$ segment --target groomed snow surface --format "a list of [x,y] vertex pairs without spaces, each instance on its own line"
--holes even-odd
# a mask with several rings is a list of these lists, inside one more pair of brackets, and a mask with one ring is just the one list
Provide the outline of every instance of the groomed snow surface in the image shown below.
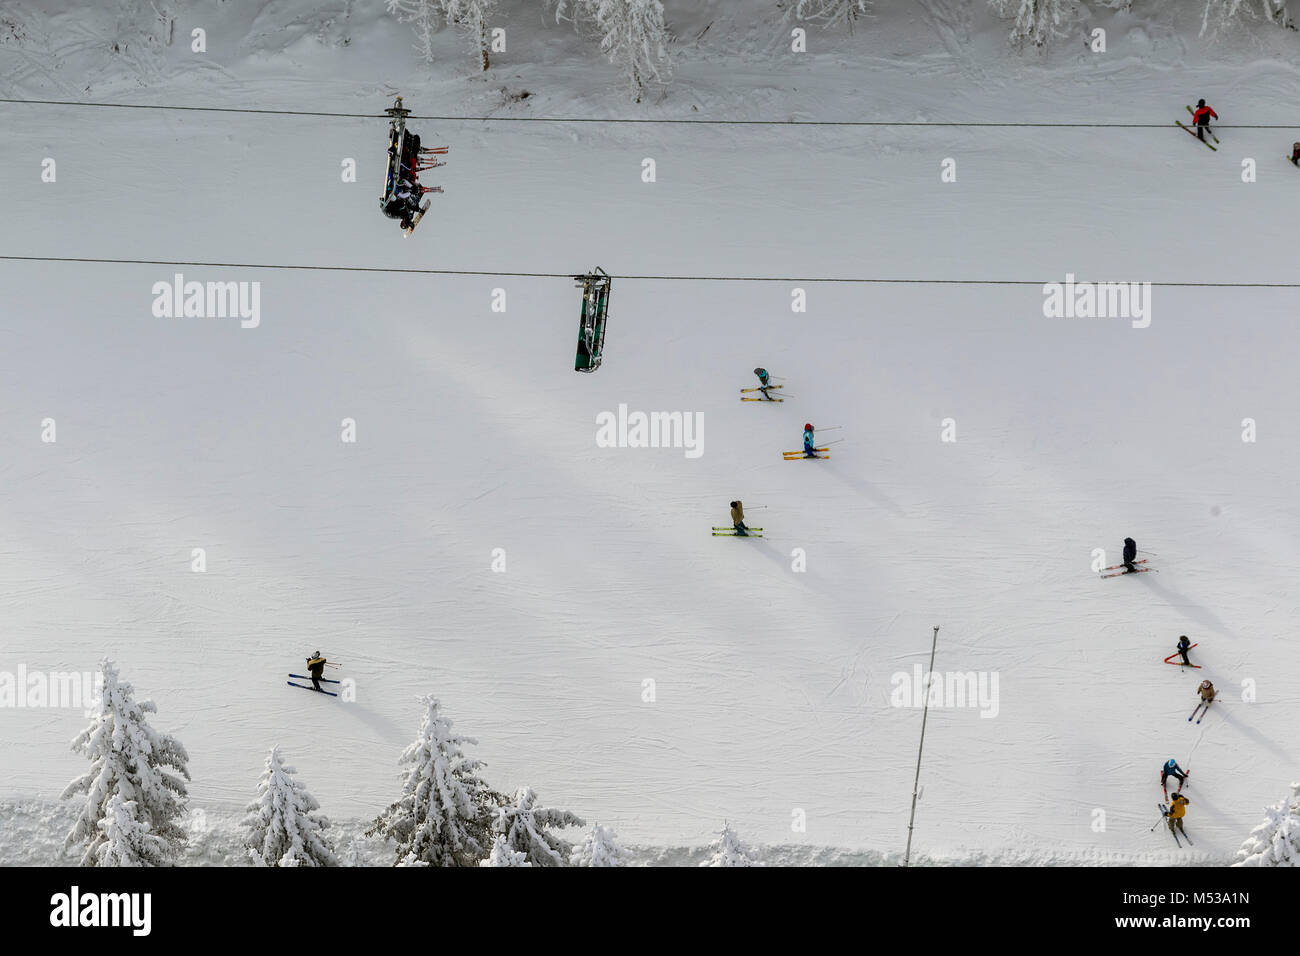
[[[940,625],[936,669],[997,679],[997,706],[930,709],[914,850],[928,864],[1225,864],[1297,776],[1300,666],[1291,648],[1298,601],[1296,288],[1155,286],[1149,328],[1125,318],[1044,318],[1042,283],[1055,279],[1233,283],[1293,282],[1300,173],[1285,161],[1295,130],[1223,129],[1214,154],[1173,127],[1201,95],[1231,124],[1293,123],[1300,95],[1294,31],[1196,38],[1197,17],[1105,15],[1110,52],[1093,55],[1073,36],[1044,58],[1004,50],[1006,25],[952,3],[884,3],[856,34],[812,29],[808,55],[787,54],[778,13],[749,20],[738,4],[668,4],[679,37],[674,87],[633,106],[599,56],[568,28],[509,4],[511,48],[481,77],[448,31],[444,58],[429,68],[378,5],[296,3],[211,10],[206,56],[163,45],[106,51],[112,13],[19,5],[0,53],[3,96],[378,113],[399,90],[417,113],[442,115],[1153,123],[1165,128],[774,127],[411,121],[427,142],[451,145],[432,211],[409,240],[380,213],[384,120],[0,105],[0,254],[572,274],[600,265],[615,276],[604,367],[588,377],[572,371],[579,295],[568,279],[0,261],[1,671],[89,671],[107,654],[191,755],[192,863],[238,863],[234,828],[275,743],[341,832],[342,862],[388,865],[392,852],[359,834],[397,794],[396,757],[418,730],[421,694],[436,694],[498,791],[530,785],[546,803],[615,829],[639,862],[698,862],[725,821],[769,863],[898,863],[905,839],[922,712],[892,705],[893,677],[927,667],[933,626]],[[86,765],[67,746],[86,722],[79,708],[0,711],[0,864],[56,863],[74,812],[55,798]],[[188,280],[260,282],[260,322],[153,317],[153,287],[178,271]],[[703,450],[596,447],[596,416],[620,408],[703,416]],[[1171,756],[1191,770],[1188,849],[1158,828],[1159,766]],[[650,281],[628,275],[1016,279],[1028,285]],[[309,695],[284,684],[317,647],[356,683],[355,703]],[[806,422],[839,426],[829,462],[783,462]],[[1099,581],[1092,550],[1113,565],[1128,534],[1159,572]],[[785,404],[739,403],[759,364],[786,380]],[[764,539],[713,538],[739,497]],[[1181,633],[1198,642],[1193,673],[1161,663]],[[1187,722],[1203,676],[1223,695],[1200,725]],[[57,183],[39,182],[44,158],[57,160]]]

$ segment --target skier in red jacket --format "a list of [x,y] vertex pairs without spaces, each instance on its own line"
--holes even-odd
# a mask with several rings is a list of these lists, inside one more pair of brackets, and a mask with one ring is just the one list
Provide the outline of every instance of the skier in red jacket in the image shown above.
[[1219,118],[1217,113],[1205,103],[1207,102],[1203,99],[1198,100],[1197,108],[1193,112],[1193,123],[1197,129],[1197,134],[1198,138],[1204,141],[1204,133],[1208,126],[1210,116],[1216,120]]

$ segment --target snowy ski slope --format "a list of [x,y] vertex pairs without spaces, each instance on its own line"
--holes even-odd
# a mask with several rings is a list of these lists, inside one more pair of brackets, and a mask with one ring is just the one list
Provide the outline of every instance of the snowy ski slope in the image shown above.
[[[955,24],[932,2],[853,37],[813,34],[824,46],[796,64],[760,47],[773,30],[735,15],[708,33],[722,48],[683,48],[672,94],[634,109],[563,28],[524,38],[496,76],[469,79],[452,51],[431,77],[410,55],[407,33],[374,14],[342,49],[305,36],[270,54],[268,35],[235,18],[212,29],[229,42],[196,72],[171,50],[142,85],[100,75],[87,99],[379,113],[398,89],[418,114],[1158,123],[1166,129],[620,126],[410,121],[426,140],[452,146],[432,211],[409,241],[378,213],[384,121],[0,105],[0,254],[571,274],[601,265],[615,277],[604,366],[590,377],[571,370],[579,296],[568,279],[0,261],[0,601],[0,670],[86,670],[107,653],[190,751],[194,805],[223,812],[250,800],[266,747],[279,743],[332,818],[369,818],[397,794],[395,759],[418,725],[417,694],[436,692],[500,790],[523,785],[640,845],[702,845],[725,817],[748,841],[898,852],[905,839],[921,711],[891,706],[892,676],[927,664],[932,626],[940,625],[937,670],[997,676],[997,712],[941,707],[929,713],[916,841],[925,854],[965,862],[1225,862],[1297,771],[1300,665],[1291,650],[1297,606],[1297,288],[1153,288],[1152,320],[1044,318],[1043,281],[1293,283],[1300,172],[1283,161],[1296,130],[1224,130],[1213,154],[1172,127],[1201,94],[1232,124],[1295,122],[1296,39],[1202,43],[1168,25],[1114,19],[1110,54],[1004,60],[997,24]],[[0,797],[53,799],[82,766],[66,745],[84,721],[77,710],[0,711]],[[261,320],[154,318],[152,286],[184,278],[260,283]],[[703,451],[596,447],[596,416],[619,408],[703,415]],[[73,98],[85,79],[0,45],[5,97]],[[1155,831],[1159,765],[1170,756],[1191,769],[1190,852]],[[283,682],[318,647],[357,683],[355,704],[308,696]],[[1018,285],[633,280],[627,275],[1017,280]],[[1092,549],[1116,564],[1125,534],[1152,551],[1159,573],[1098,581]],[[842,426],[830,462],[784,462],[805,421]],[[758,364],[785,378],[790,400],[770,407],[736,401]],[[767,532],[761,542],[710,537],[736,497]],[[1198,642],[1196,677],[1160,662],[1183,632]],[[1187,722],[1202,675],[1225,695],[1199,726]],[[58,183],[38,182],[44,157],[57,159]],[[500,106],[500,84],[535,95]],[[191,572],[191,549],[206,549],[207,572]],[[807,313],[791,312],[792,289],[806,289]],[[40,442],[44,418],[57,421],[57,443]],[[358,441],[340,442],[342,420],[356,420]],[[807,811],[807,833],[790,832],[794,809]],[[1241,182],[1246,157],[1258,161],[1258,182]],[[350,157],[360,181],[339,182]]]

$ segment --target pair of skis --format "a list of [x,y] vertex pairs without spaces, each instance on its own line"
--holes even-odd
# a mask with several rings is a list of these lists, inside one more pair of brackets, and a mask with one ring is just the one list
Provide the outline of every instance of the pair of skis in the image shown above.
[[[1177,656],[1182,652],[1176,651],[1164,659],[1164,662],[1176,666],[1185,666],[1200,669],[1202,665],[1198,665],[1187,663],[1185,664],[1181,661],[1175,661],[1171,659]],[[1188,650],[1189,651],[1198,645],[1198,642],[1189,645]]]
[[[769,386],[756,388],[741,388],[741,401],[760,402],[780,402],[784,401],[784,397],[772,397],[766,394],[770,390],[780,389],[784,387],[783,385],[773,385]],[[763,393],[763,397],[746,397],[746,393],[753,393],[758,392]]]
[[754,527],[747,527],[747,533],[744,535],[739,534],[733,527],[713,526],[712,531],[713,536],[732,536],[763,537],[762,533],[763,529]]
[[[1202,138],[1191,128],[1176,120],[1176,124],[1185,131],[1212,150],[1217,152],[1217,146],[1210,143]],[[1205,130],[1216,144],[1220,143],[1219,139],[1212,132],[1206,124]],[[1196,115],[1189,104],[1185,107],[1193,116]]]
[[[295,683],[294,681],[285,681],[290,686],[297,687],[311,691],[317,692],[315,687],[307,685]],[[287,676],[303,680],[311,681],[312,677],[290,673]],[[321,683],[341,683],[341,681],[332,679],[320,678]],[[338,697],[337,693],[322,688],[319,692]]]
[[1122,574],[1139,573],[1156,570],[1148,567],[1138,567],[1138,565],[1145,565],[1148,559],[1141,559],[1131,563],[1135,566],[1132,571],[1128,570],[1127,566],[1123,564],[1103,568],[1099,574],[1100,578],[1111,578]]
[[[1182,844],[1179,840],[1178,833],[1174,827],[1169,827],[1170,831],[1174,838],[1177,845],[1181,849]],[[1163,817],[1168,818],[1168,808],[1163,804],[1158,803],[1157,806],[1161,811]],[[1194,845],[1184,830],[1183,837],[1187,842],[1189,846]]]
[[809,455],[803,451],[793,451],[783,452],[783,456],[785,460],[797,460],[805,458],[822,459],[829,459],[828,449],[825,447],[814,448],[814,453],[826,453]]
[[1196,717],[1198,711],[1201,711],[1201,715],[1194,723],[1199,724],[1208,711],[1208,707],[1213,703],[1215,698],[1213,698],[1209,701],[1201,701],[1196,707],[1188,718],[1188,722],[1192,721],[1193,717]]

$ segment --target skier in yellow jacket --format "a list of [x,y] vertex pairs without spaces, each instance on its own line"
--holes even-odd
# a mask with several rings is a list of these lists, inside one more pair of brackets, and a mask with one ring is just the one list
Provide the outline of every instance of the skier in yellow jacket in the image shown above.
[[1183,821],[1189,800],[1180,793],[1176,793],[1171,800],[1171,807],[1165,812],[1170,831],[1176,836],[1175,827],[1186,836]]

